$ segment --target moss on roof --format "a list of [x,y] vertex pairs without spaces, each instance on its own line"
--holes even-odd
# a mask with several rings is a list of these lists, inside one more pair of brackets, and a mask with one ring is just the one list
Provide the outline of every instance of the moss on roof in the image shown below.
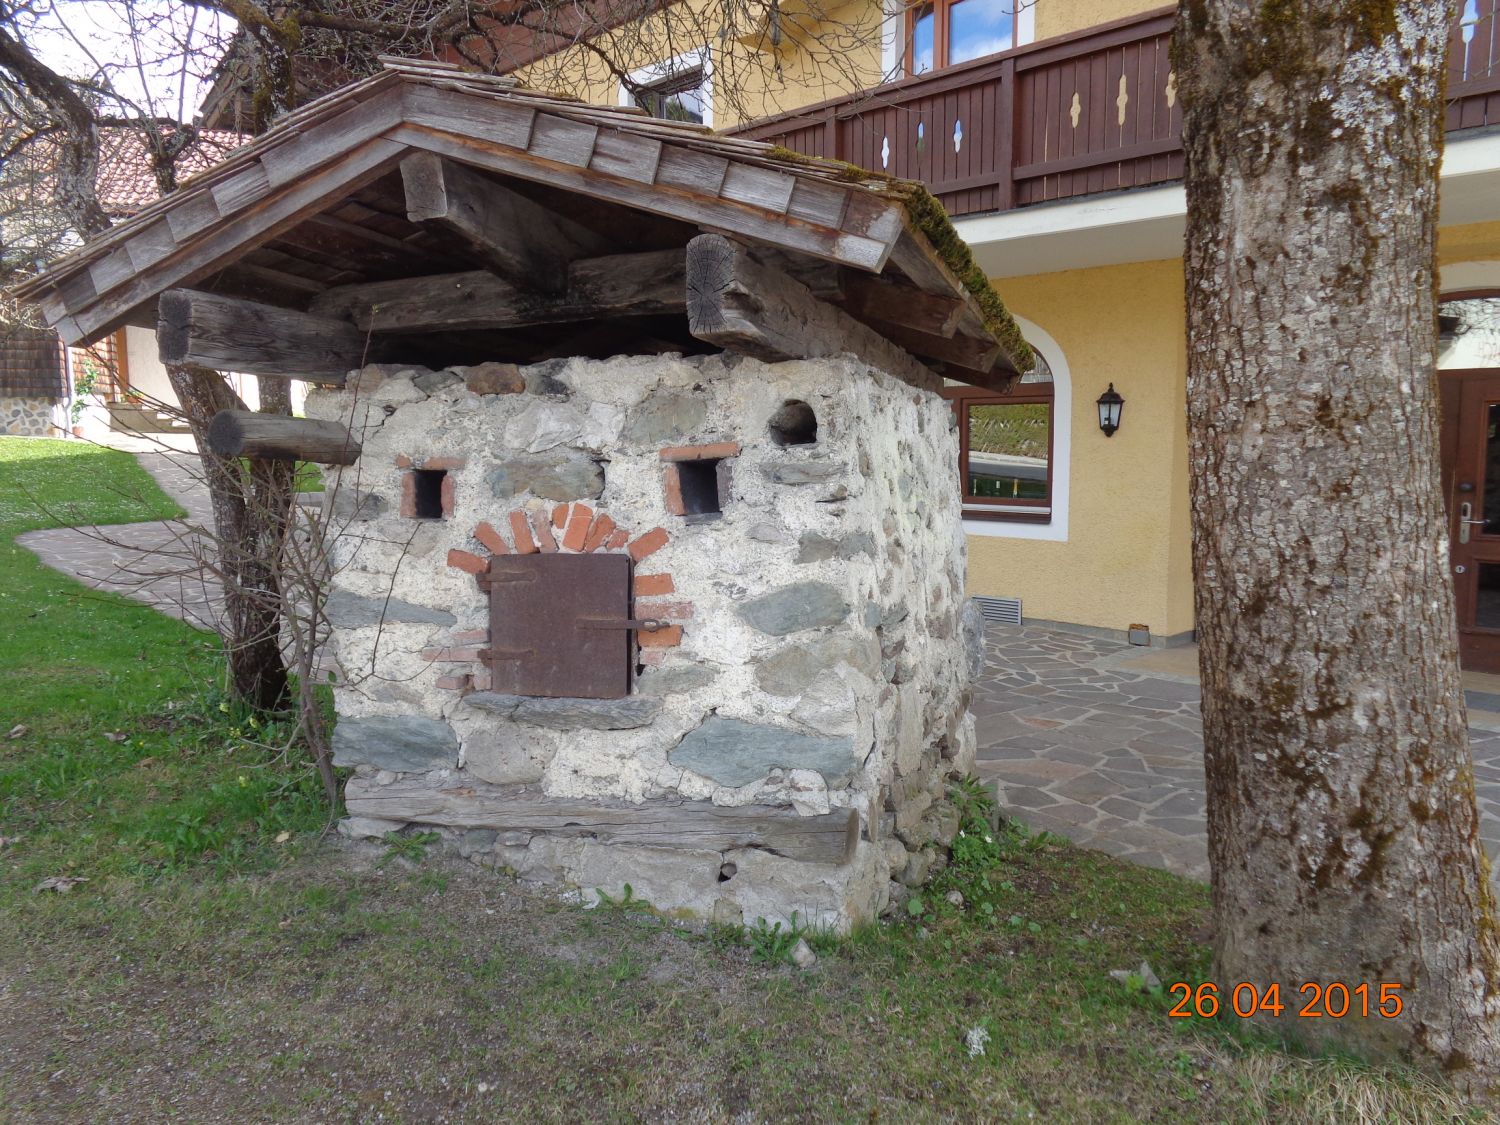
[[867,170],[851,163],[810,156],[779,146],[773,146],[770,155],[777,159],[834,171],[837,178],[845,182],[878,185],[882,193],[902,200],[914,229],[927,238],[942,260],[975,299],[986,326],[1022,373],[1031,369],[1035,361],[1031,347],[981,267],[976,262],[968,245],[958,233],[941,202],[921,183]]

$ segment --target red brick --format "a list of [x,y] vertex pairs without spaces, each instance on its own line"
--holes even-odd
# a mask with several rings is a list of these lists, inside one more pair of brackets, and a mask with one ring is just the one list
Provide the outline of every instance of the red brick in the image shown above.
[[452,470],[465,468],[467,463],[466,458],[453,456],[427,457],[419,463],[418,467],[427,470]]
[[538,547],[533,539],[526,513],[520,510],[511,512],[509,518],[513,534],[516,553],[524,555],[538,552]]
[[625,546],[629,539],[629,533],[624,530],[616,530],[605,544],[605,547],[610,550],[617,550]]
[[652,574],[650,575],[635,575],[633,584],[635,597],[645,597],[668,594],[675,592],[675,585],[671,574]]
[[666,650],[658,649],[656,650],[650,650],[639,652],[637,659],[638,663],[649,666],[656,666],[662,664],[666,658]]
[[561,530],[564,526],[568,515],[569,505],[565,504],[559,504],[552,510],[552,523],[555,529]]
[[682,516],[687,514],[682,495],[681,484],[681,476],[676,464],[668,464],[664,469],[664,483],[665,505],[668,512],[674,515]]
[[416,518],[415,477],[411,472],[402,474],[399,513],[402,518]]
[[660,458],[665,461],[690,461],[710,459],[720,459],[737,456],[741,450],[740,444],[732,441],[708,444],[665,448],[660,451]]
[[572,507],[563,539],[561,544],[564,549],[577,552],[582,550],[594,515],[593,511],[587,504],[575,503]]
[[455,509],[456,489],[456,478],[451,474],[446,474],[442,479],[440,487],[440,499],[442,514],[442,518],[447,519],[452,518]]
[[474,538],[490,551],[492,555],[504,555],[510,553],[509,547],[502,535],[488,521],[481,521],[474,530]]
[[637,632],[638,644],[643,648],[661,648],[676,647],[681,644],[683,632],[682,627],[674,625],[652,632],[641,631]]
[[669,537],[665,529],[658,527],[643,534],[629,544],[628,551],[634,561],[639,562],[660,549],[668,543]]
[[637,601],[634,616],[641,618],[661,618],[677,620],[691,619],[695,613],[693,603],[685,601],[665,602]]
[[478,575],[485,572],[488,567],[488,561],[470,552],[451,548],[447,556],[447,564],[471,574]]
[[616,527],[615,523],[611,517],[601,513],[595,517],[585,541],[584,552],[593,552],[604,544]]
[[394,462],[396,467],[405,469],[412,467],[412,461],[410,457],[404,454],[396,455]]
[[452,632],[449,636],[449,643],[462,645],[475,644],[487,644],[489,640],[489,630],[484,628]]
[[544,553],[554,553],[558,551],[558,545],[553,534],[551,523],[546,513],[538,511],[531,514],[531,521],[539,548]]
[[438,689],[451,690],[464,690],[470,687],[471,681],[471,676],[467,674],[449,674],[437,678],[435,685]]

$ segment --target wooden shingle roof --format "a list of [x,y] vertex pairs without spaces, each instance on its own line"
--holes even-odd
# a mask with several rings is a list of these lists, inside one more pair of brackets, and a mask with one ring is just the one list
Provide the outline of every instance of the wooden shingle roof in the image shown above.
[[409,215],[400,193],[400,162],[415,151],[463,165],[538,200],[568,221],[592,226],[614,252],[668,249],[706,230],[736,239],[819,291],[845,293],[842,277],[866,274],[916,296],[950,303],[952,314],[914,326],[887,322],[893,300],[847,299],[844,308],[937,370],[971,382],[1002,381],[1030,364],[1029,349],[940,210],[920,186],[729,136],[695,124],[657,120],[631,107],[597,106],[439,63],[389,60],[383,71],[309,104],[176,191],[66,257],[21,288],[69,344],[93,340],[125,323],[155,325],[160,294],[185,285],[301,310],[341,288],[484,266],[468,244]]

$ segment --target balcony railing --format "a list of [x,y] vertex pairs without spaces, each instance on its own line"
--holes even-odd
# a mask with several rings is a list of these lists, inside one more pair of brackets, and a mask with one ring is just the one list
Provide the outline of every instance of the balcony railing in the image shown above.
[[[1178,180],[1182,177],[1181,106],[1169,52],[1175,10],[1164,9],[751,123],[734,132],[812,155],[825,156],[925,182],[954,216],[1000,211],[1035,203]],[[1500,124],[1500,0],[1465,0],[1450,41],[1449,131]]]

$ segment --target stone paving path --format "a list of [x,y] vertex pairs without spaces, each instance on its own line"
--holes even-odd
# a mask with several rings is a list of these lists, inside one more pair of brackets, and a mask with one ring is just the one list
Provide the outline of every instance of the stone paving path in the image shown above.
[[[976,686],[979,774],[1001,784],[1003,804],[1028,826],[1065,836],[1080,844],[1199,879],[1208,877],[1200,693],[1195,677],[1132,670],[1131,663],[1148,651],[1078,633],[1036,628],[990,626],[988,675]],[[1472,709],[1471,728],[1484,838],[1492,856],[1500,852],[1500,715]]]
[[156,521],[101,527],[52,529],[23,533],[16,542],[37,554],[43,562],[78,579],[90,588],[113,590],[205,630],[216,631],[221,595],[218,582],[197,565],[204,549],[192,533],[192,526],[213,526],[207,490],[197,478],[197,455],[191,451],[191,439],[172,436],[176,444],[187,443],[187,452],[154,443],[150,451],[131,450],[164,491],[186,510],[186,520]]

